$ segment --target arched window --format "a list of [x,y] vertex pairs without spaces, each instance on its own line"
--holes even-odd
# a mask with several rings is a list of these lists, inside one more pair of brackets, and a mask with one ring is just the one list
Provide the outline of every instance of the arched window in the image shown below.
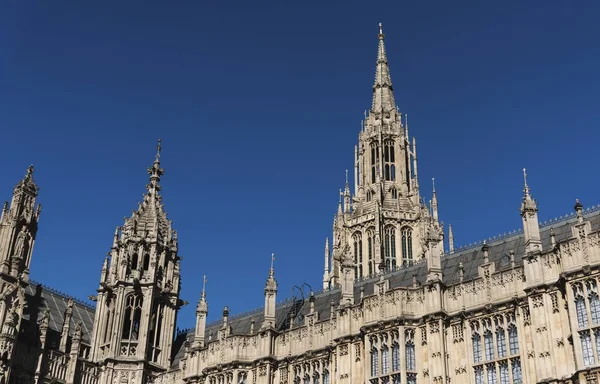
[[143,261],[143,269],[144,271],[148,271],[150,262],[150,256],[147,252],[144,256]]
[[402,228],[401,237],[402,235],[402,251],[403,265],[405,266],[411,264],[413,260],[412,245],[412,230],[408,227],[404,227],[406,228]]
[[369,202],[372,200],[372,192],[371,190],[367,190],[366,195],[366,201]]
[[131,263],[131,270],[137,270],[138,268],[138,253],[134,253],[132,256]]
[[395,269],[396,267],[395,236],[395,227],[389,225],[385,230],[385,267],[386,271],[390,271]]
[[313,384],[319,384],[320,382],[320,376],[318,372],[315,372],[313,376]]
[[591,321],[594,326],[600,324],[600,302],[598,294],[597,285],[595,280],[589,280],[586,282],[586,286],[588,294],[588,299],[590,307]]
[[391,190],[391,195],[392,199],[397,199],[398,197],[397,189],[394,186]]
[[138,340],[141,318],[141,313],[142,309],[143,299],[141,294],[131,294],[126,297],[125,304],[125,314],[123,320],[122,340]]
[[323,373],[323,384],[330,384],[329,376],[329,372],[328,370],[324,370]]

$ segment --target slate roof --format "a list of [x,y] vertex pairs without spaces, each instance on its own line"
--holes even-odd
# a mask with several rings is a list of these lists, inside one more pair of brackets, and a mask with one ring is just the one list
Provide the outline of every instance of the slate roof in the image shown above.
[[[24,319],[28,321],[34,318],[38,324],[42,319],[45,309],[49,307],[49,329],[61,333],[63,325],[65,311],[68,304],[69,296],[30,280],[29,284],[25,289],[27,304],[24,314]],[[74,298],[73,310],[69,334],[73,336],[77,322],[81,320],[82,326],[82,335],[84,343],[90,343],[93,326],[95,308],[89,304],[83,302]]]

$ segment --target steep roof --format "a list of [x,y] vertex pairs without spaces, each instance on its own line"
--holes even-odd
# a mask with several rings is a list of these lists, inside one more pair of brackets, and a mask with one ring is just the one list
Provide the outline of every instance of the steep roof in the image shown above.
[[[49,310],[49,329],[61,333],[64,321],[64,317],[70,297],[64,294],[36,282],[30,280],[29,284],[25,289],[27,305],[24,311],[24,319],[30,322],[33,317],[38,324],[40,322],[47,307]],[[73,298],[74,303],[69,334],[73,336],[77,322],[81,321],[83,342],[90,343],[93,326],[95,309],[92,305]]]

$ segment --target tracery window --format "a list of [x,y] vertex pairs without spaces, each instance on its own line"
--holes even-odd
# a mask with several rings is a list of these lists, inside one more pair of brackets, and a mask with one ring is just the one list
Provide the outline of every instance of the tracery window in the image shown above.
[[385,230],[385,267],[386,271],[390,271],[395,270],[396,266],[396,250],[395,227],[389,225]]
[[[519,353],[519,343],[515,318],[515,313],[508,313],[502,314],[477,320],[471,322],[472,336],[473,360],[473,368],[475,383],[488,384],[492,383],[497,384],[522,384],[522,376]],[[507,347],[506,332],[508,332],[508,354]]]
[[600,324],[600,302],[597,289],[597,284],[595,280],[589,280],[586,282],[586,286],[588,293],[588,300],[590,305],[590,309],[591,321],[594,326]]
[[400,333],[396,330],[385,331],[369,337],[371,349],[370,356],[370,384],[381,384],[385,383],[392,384],[397,384],[401,383],[403,374],[412,374],[416,377],[415,351],[414,348],[414,329],[405,329],[405,338],[403,342],[406,347],[406,372],[401,372],[400,349],[401,342],[400,337]]
[[402,251],[403,265],[405,266],[411,264],[413,259],[412,246],[412,229],[408,227],[404,227],[401,232],[402,240]]
[[125,312],[123,321],[122,340],[137,340],[139,335],[139,330],[141,319],[141,315],[143,299],[141,294],[131,294],[126,297],[125,302]]

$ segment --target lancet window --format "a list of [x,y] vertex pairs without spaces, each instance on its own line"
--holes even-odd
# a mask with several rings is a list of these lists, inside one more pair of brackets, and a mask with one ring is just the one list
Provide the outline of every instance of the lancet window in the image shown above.
[[131,270],[136,270],[138,269],[138,265],[139,259],[138,253],[133,253],[131,260]]
[[372,142],[370,146],[371,156],[371,183],[375,183],[376,181],[377,168],[379,164],[379,150],[378,143],[376,142]]
[[395,160],[394,145],[394,141],[390,140],[386,140],[384,143],[384,177],[386,181],[395,181]]
[[581,346],[582,356],[584,366],[590,366],[596,364],[600,359],[600,304],[598,296],[598,281],[594,279],[573,283],[571,286],[575,303],[575,312],[579,337],[579,341]]
[[402,262],[404,266],[410,265],[413,260],[413,254],[412,245],[413,241],[412,236],[412,229],[408,227],[404,227],[401,231],[402,251]]
[[[471,325],[472,337],[473,368],[475,383],[479,383],[522,384],[523,380],[519,352],[519,343],[515,318],[513,312],[473,321]],[[507,348],[507,332],[508,334],[508,351]]]
[[367,232],[367,243],[368,265],[368,275],[371,276],[373,275],[374,267],[374,232],[371,228]]
[[103,333],[103,343],[105,344],[110,343],[110,338],[111,338],[114,319],[114,300],[108,297],[105,309],[105,321]]
[[354,253],[355,274],[355,278],[363,277],[363,248],[362,233],[358,232],[353,235]]
[[152,314],[150,322],[149,337],[149,344],[150,346],[148,360],[154,362],[158,362],[160,357],[161,349],[161,341],[162,325],[164,313],[164,306],[161,304],[157,304]]
[[392,226],[388,226],[385,230],[385,267],[387,271],[395,270],[396,266],[396,235],[395,233],[396,229]]

